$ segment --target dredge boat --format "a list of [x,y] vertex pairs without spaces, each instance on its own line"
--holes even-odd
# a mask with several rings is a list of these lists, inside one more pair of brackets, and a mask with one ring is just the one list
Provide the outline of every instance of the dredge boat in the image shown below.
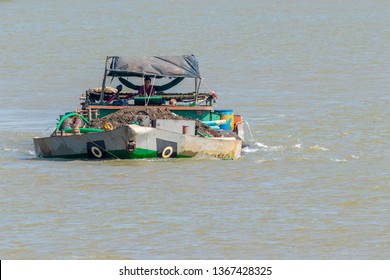
[[[168,158],[191,157],[202,155],[225,159],[235,159],[240,157],[244,139],[243,126],[243,116],[234,114],[233,110],[213,110],[217,95],[213,92],[199,93],[201,81],[197,57],[193,55],[175,56],[129,57],[108,56],[106,60],[102,84],[99,88],[88,89],[81,97],[81,109],[61,115],[57,126],[48,137],[33,137],[36,156],[46,158],[102,159],[109,158],[125,159],[148,158]],[[173,93],[169,90],[187,78],[195,79],[195,91],[187,93]],[[137,85],[142,80],[145,84]],[[151,85],[146,85],[149,79]],[[112,88],[108,84],[117,86]]]

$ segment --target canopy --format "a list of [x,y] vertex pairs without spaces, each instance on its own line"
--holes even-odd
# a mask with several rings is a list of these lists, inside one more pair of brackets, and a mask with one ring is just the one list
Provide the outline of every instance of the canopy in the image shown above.
[[201,78],[199,70],[198,61],[197,57],[194,55],[184,55],[182,56],[161,56],[139,57],[129,57],[115,56],[109,57],[112,59],[111,64],[108,70],[108,76],[117,76],[127,77],[134,76],[138,77],[147,76],[151,76],[159,78],[164,77],[169,77],[176,78],[180,77],[185,78]]

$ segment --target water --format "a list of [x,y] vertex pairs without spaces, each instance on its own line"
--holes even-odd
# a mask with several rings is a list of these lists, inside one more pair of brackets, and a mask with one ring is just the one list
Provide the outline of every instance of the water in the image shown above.
[[[390,45],[389,20],[390,4],[384,1],[208,1],[14,1],[0,1],[0,84],[2,91],[0,98],[0,194],[0,259],[388,259],[390,255],[390,171],[389,54]],[[88,88],[101,85],[105,55],[174,55],[191,53],[198,54],[204,88],[215,90],[220,98],[216,109],[233,109],[244,116],[251,129],[245,132],[250,143],[239,160],[229,161],[202,158],[190,159],[119,161],[57,161],[36,159],[31,138],[50,134],[58,116],[79,107],[78,97]]]

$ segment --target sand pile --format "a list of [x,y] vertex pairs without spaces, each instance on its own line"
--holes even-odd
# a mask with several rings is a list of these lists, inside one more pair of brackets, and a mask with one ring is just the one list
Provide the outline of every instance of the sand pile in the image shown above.
[[[131,123],[137,122],[137,116],[144,115],[148,115],[151,121],[158,119],[186,120],[187,118],[179,116],[173,113],[168,109],[164,108],[148,107],[138,107],[130,108],[123,109],[99,119],[95,119],[90,122],[90,127],[95,128],[103,129],[104,125],[108,122],[112,124],[114,129],[121,126]],[[207,135],[218,136],[218,132],[212,129],[200,121],[196,119],[196,127],[197,131]]]

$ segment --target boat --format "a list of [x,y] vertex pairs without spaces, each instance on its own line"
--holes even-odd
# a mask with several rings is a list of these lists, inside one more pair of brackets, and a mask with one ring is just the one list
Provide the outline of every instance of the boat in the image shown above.
[[[215,104],[218,97],[214,91],[200,92],[202,78],[199,71],[198,57],[194,55],[184,55],[180,56],[152,56],[142,57],[106,56],[104,71],[101,87],[89,88],[80,98],[82,108],[60,115],[59,121],[51,134],[43,137],[34,137],[33,141],[36,155],[41,158],[93,159],[185,158],[200,156],[213,157],[223,159],[236,159],[240,157],[244,142],[243,117],[232,110],[215,110]],[[176,93],[171,90],[186,79],[193,79],[195,87],[193,91]],[[144,80],[150,80],[154,91],[145,91]],[[136,91],[144,87],[142,96]]]

